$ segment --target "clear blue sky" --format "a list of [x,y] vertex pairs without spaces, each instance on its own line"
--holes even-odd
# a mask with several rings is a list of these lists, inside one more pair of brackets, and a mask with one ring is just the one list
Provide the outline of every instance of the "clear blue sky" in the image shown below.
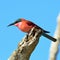
[[[28,19],[32,21],[41,27],[51,32],[50,35],[53,36],[54,34],[54,33],[56,26],[56,18],[58,14],[60,11],[60,0],[48,0],[50,1],[46,0],[0,0],[0,60],[7,60],[11,54],[17,47],[18,43],[25,35],[26,34],[20,31],[19,30],[19,29],[14,26],[10,27],[7,27],[7,25],[13,22],[17,19],[19,18],[23,18]],[[48,60],[49,54],[49,50],[51,42],[50,40],[44,37],[41,37],[39,42],[36,48],[32,54],[30,58],[30,60]],[[59,57],[60,54],[60,52],[58,56],[57,55],[57,60],[60,60],[60,55]]]

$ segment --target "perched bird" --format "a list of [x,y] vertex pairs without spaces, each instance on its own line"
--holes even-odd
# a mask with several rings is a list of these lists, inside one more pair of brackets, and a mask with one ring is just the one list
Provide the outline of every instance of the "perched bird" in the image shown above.
[[42,35],[47,38],[55,42],[56,40],[56,39],[45,33],[49,33],[49,32],[43,29],[37,25],[32,22],[27,20],[23,18],[21,18],[16,21],[8,25],[9,26],[15,25],[16,26],[22,31],[28,33],[29,33],[32,28],[36,26],[40,29],[42,30]]

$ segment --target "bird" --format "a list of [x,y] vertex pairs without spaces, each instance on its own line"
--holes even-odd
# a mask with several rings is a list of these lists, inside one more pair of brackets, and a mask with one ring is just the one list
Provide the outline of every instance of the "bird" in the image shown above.
[[29,33],[32,28],[36,26],[37,27],[42,31],[42,36],[43,36],[49,39],[54,42],[56,42],[58,40],[56,39],[46,33],[50,33],[50,32],[45,30],[34,23],[30,21],[23,18],[20,18],[18,19],[14,22],[8,25],[8,26],[12,26],[13,25],[19,28],[19,30],[20,30],[26,33]]

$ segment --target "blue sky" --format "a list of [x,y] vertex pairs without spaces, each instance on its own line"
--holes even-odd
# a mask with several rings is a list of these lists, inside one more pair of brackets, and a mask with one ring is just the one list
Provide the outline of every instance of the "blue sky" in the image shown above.
[[[60,0],[48,0],[50,1],[46,0],[0,0],[0,60],[7,60],[11,54],[17,47],[19,41],[21,41],[21,40],[25,35],[27,33],[24,33],[20,31],[15,26],[7,27],[7,25],[13,22],[17,19],[20,18],[24,18],[34,22],[34,23],[38,25],[46,30],[50,31],[52,33],[48,33],[52,36],[54,35],[54,33],[56,26],[57,22],[56,24],[56,18],[60,11]],[[32,54],[30,58],[30,60],[48,60],[49,54],[49,50],[51,42],[51,41],[44,37],[41,37],[39,42],[36,48]],[[60,52],[57,57],[57,60],[60,60],[60,56],[59,58]]]

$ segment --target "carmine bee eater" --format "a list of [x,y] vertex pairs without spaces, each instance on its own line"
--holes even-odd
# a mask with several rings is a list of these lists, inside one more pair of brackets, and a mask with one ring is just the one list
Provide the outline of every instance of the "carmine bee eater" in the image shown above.
[[36,26],[40,29],[42,30],[42,35],[47,38],[55,42],[56,40],[56,39],[45,33],[49,33],[49,32],[43,29],[32,22],[27,20],[23,18],[21,18],[19,19],[13,23],[12,23],[7,26],[12,26],[13,25],[17,26],[20,30],[24,32],[29,33],[32,28]]

